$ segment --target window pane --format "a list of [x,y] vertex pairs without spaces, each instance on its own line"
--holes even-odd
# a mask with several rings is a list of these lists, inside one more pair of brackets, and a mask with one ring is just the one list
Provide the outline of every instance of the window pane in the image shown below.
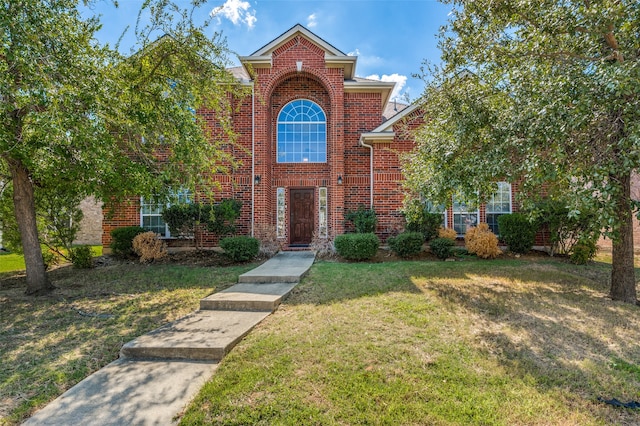
[[277,132],[277,162],[326,162],[326,120],[325,115],[320,106],[309,100],[302,99],[293,101],[283,107],[278,117]]

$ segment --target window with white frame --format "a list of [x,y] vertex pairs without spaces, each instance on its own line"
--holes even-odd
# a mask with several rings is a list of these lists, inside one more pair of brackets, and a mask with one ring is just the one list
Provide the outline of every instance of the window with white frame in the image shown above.
[[486,205],[486,222],[494,234],[499,235],[498,217],[504,214],[508,214],[512,212],[512,208],[511,185],[506,182],[498,182],[498,191],[494,194]]
[[454,196],[452,209],[453,213],[453,227],[457,234],[461,236],[465,234],[468,228],[477,226],[479,219],[479,212],[477,208],[458,200]]
[[145,229],[156,233],[163,237],[167,238],[171,237],[170,231],[167,224],[164,221],[162,217],[162,213],[166,207],[168,207],[172,204],[179,204],[190,203],[192,198],[189,190],[181,190],[174,194],[170,198],[170,202],[163,203],[152,200],[145,200],[142,196],[140,200],[141,205],[140,212],[140,226]]
[[447,210],[445,204],[435,204],[430,201],[424,201],[425,208],[429,213],[440,214],[442,215],[442,220],[440,225],[444,228],[448,227],[447,226]]
[[306,99],[297,99],[284,106],[278,115],[277,124],[277,163],[322,163],[326,162],[327,154],[326,116],[321,107],[314,102]]

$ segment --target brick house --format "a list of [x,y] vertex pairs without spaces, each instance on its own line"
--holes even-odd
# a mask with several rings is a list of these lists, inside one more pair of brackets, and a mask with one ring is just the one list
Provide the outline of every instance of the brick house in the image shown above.
[[[303,246],[309,244],[313,237],[330,238],[345,232],[344,213],[362,205],[375,208],[378,219],[378,234],[383,240],[398,229],[404,195],[399,154],[411,151],[414,145],[409,130],[419,125],[422,118],[416,106],[399,105],[389,99],[395,84],[355,77],[357,57],[345,54],[301,25],[296,25],[249,56],[240,57],[241,66],[230,70],[240,82],[252,87],[252,95],[238,101],[239,107],[233,118],[234,128],[239,135],[234,155],[242,164],[230,174],[215,177],[220,184],[219,198],[241,199],[243,205],[239,226],[241,235],[258,235],[266,228],[275,233],[282,246]],[[486,221],[493,227],[499,214],[510,213],[514,208],[513,197],[516,187],[503,182],[492,202],[474,210],[454,201],[453,206],[443,213],[443,223],[463,234],[467,226]],[[171,235],[160,217],[161,207],[136,200],[118,208],[116,214],[103,221],[103,245],[108,248],[111,230],[115,227],[137,225],[152,229],[166,237]],[[216,236],[204,233],[201,238],[205,246],[217,245]],[[214,125],[213,116],[205,111],[197,111]]]

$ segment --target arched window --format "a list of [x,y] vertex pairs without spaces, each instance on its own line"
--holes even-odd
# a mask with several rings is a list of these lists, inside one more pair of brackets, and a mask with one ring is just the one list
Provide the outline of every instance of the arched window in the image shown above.
[[278,115],[277,126],[277,163],[325,163],[327,158],[326,141],[326,116],[321,107],[312,101],[304,99],[297,99],[284,106]]

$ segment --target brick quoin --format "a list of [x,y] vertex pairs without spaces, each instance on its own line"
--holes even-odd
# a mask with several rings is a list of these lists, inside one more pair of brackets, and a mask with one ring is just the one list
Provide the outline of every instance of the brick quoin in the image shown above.
[[[196,201],[217,201],[226,197],[242,200],[241,216],[238,222],[239,234],[248,235],[254,230],[275,229],[277,221],[277,188],[285,188],[285,219],[289,220],[289,194],[292,189],[307,188],[314,190],[314,211],[316,231],[318,226],[319,188],[326,187],[328,191],[328,234],[330,239],[351,229],[344,222],[344,212],[363,206],[370,207],[372,186],[370,165],[371,151],[360,143],[363,134],[393,132],[393,138],[373,142],[373,205],[378,217],[377,233],[383,240],[401,230],[402,218],[401,210],[405,195],[401,165],[401,157],[415,148],[412,133],[423,121],[423,116],[418,110],[388,118],[389,128],[385,128],[385,109],[392,87],[389,83],[354,78],[355,61],[298,24],[251,56],[241,58],[244,67],[229,70],[246,84],[253,84],[253,94],[240,99],[231,99],[233,106],[232,127],[237,136],[236,144],[223,144],[222,148],[236,159],[238,165],[227,174],[215,173],[211,175],[217,186],[195,194]],[[327,128],[327,163],[277,163],[277,116],[286,104],[297,99],[308,99],[319,105],[325,111]],[[122,203],[105,205],[102,242],[106,248],[110,242],[110,233],[114,228],[140,224],[140,199],[132,198]],[[227,140],[214,111],[199,109],[196,114],[213,140]],[[204,247],[218,245],[218,236],[198,229],[198,237]],[[512,184],[513,206],[517,211],[517,184]],[[289,222],[280,243],[285,247],[289,241]],[[479,218],[485,219],[485,209],[481,205]],[[204,199],[204,193],[213,193],[213,200]],[[254,185],[254,176],[260,176],[260,182]],[[453,214],[447,214],[450,228]]]

